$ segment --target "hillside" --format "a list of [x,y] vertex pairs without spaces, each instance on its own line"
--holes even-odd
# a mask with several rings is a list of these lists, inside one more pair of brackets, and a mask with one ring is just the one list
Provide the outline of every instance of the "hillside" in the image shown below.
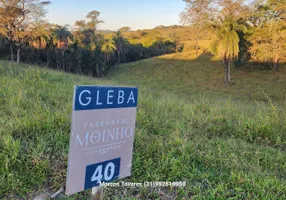
[[231,98],[234,100],[245,100],[249,103],[256,103],[256,101],[268,102],[269,99],[280,105],[285,105],[286,101],[286,65],[281,65],[278,72],[257,67],[251,65],[251,63],[246,67],[232,67],[231,72],[231,76],[232,82],[230,86],[225,86],[223,80],[224,75],[223,68],[221,61],[207,52],[203,53],[200,49],[200,56],[195,59],[195,52],[191,51],[180,53],[171,54],[121,65],[110,74],[110,78],[115,78],[123,83],[141,85],[147,86],[156,90],[165,90],[171,93],[177,93],[177,95],[184,95],[187,99],[191,96],[201,94],[209,96],[213,99],[214,97],[223,101],[227,98]]
[[[286,194],[286,153],[286,122],[284,93],[286,82],[285,67],[278,72],[248,69],[232,69],[233,83],[229,86],[223,86],[223,72],[219,62],[206,55],[194,60],[192,53],[181,53],[168,55],[117,66],[105,79],[96,79],[59,72],[27,65],[13,66],[10,62],[0,61],[0,142],[0,198],[17,199],[30,199],[40,193],[53,193],[65,184],[66,171],[70,129],[73,85],[130,85],[139,87],[139,98],[132,170],[132,176],[124,181],[136,182],[153,181],[186,181],[187,185],[185,188],[105,188],[106,198],[153,199],[191,198],[198,199],[230,198],[241,199],[283,199]],[[68,198],[71,199],[88,199],[90,191]]]
[[[144,45],[146,45],[153,40],[155,40],[159,38],[159,37],[164,38],[172,38],[173,40],[182,41],[189,41],[194,40],[193,34],[194,32],[193,28],[185,26],[159,26],[152,29],[147,29],[132,31],[122,31],[123,36],[128,39],[132,43],[140,43]],[[115,30],[113,33],[103,33],[108,37],[112,37],[112,34],[115,34]],[[206,33],[201,33],[200,36],[202,36],[206,35]]]

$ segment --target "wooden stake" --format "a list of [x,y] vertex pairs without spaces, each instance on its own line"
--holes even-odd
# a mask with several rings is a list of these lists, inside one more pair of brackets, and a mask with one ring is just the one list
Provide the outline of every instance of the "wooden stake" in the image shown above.
[[91,200],[103,200],[103,188],[99,186],[100,187],[93,187],[92,190],[91,196]]
[[51,194],[51,198],[56,198],[60,193],[64,191],[64,188],[62,186],[57,192],[52,195]]

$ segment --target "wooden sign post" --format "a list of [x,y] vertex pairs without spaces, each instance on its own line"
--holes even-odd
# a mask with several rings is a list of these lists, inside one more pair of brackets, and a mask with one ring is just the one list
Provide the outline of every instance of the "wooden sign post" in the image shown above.
[[104,196],[103,192],[103,188],[99,186],[100,187],[93,187],[92,190],[91,196],[91,200],[103,200]]

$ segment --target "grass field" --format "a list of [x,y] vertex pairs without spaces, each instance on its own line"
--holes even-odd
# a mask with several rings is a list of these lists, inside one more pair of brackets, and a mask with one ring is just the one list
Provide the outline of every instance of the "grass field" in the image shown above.
[[[71,116],[73,85],[87,84],[92,85],[130,85],[139,87],[139,100],[133,159],[132,176],[124,181],[138,182],[149,181],[186,181],[187,187],[180,188],[105,188],[105,197],[116,199],[227,199],[286,199],[286,119],[285,106],[286,78],[285,67],[278,72],[240,68],[232,70],[233,83],[229,86],[223,86],[223,71],[220,62],[206,55],[194,60],[193,53],[179,53],[117,66],[105,79],[97,79],[58,72],[27,65],[14,66],[9,62],[0,60],[0,199],[29,199],[43,192],[54,192],[65,183]],[[89,199],[90,190],[66,199]]]

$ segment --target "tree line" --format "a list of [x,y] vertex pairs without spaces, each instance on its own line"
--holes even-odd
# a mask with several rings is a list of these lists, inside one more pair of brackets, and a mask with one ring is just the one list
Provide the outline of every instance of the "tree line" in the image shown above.
[[286,0],[185,0],[186,8],[181,14],[181,20],[184,25],[188,25],[190,29],[178,26],[165,27],[159,26],[152,30],[140,30],[132,33],[130,27],[123,27],[116,32],[104,31],[97,30],[97,26],[103,22],[100,18],[100,12],[94,10],[88,13],[85,19],[76,21],[72,28],[50,23],[44,19],[46,11],[45,9],[51,1],[37,0],[0,0],[0,58],[9,59],[13,62],[22,62],[36,64],[68,72],[95,76],[99,77],[104,75],[110,67],[120,63],[134,61],[155,56],[182,51],[184,47],[183,40],[193,38],[195,42],[192,48],[199,57],[200,41],[202,35],[213,39],[209,49],[211,53],[220,57],[224,66],[225,78],[226,85],[231,81],[230,75],[231,63],[236,65],[252,62],[252,66],[265,66],[278,71],[280,62],[286,59]]
[[[213,54],[220,56],[224,65],[225,78],[224,79],[226,84],[230,83],[230,68],[231,63],[239,61],[252,61],[254,65],[260,65],[267,66],[275,70],[279,70],[279,62],[286,59],[286,0],[197,0],[182,0],[186,2],[186,8],[181,14],[182,23],[193,26],[197,33],[206,30],[211,30],[214,34],[210,49]],[[198,38],[198,34],[194,34],[194,37]],[[197,38],[196,47],[199,41]]]
[[177,41],[170,38],[166,38],[158,37],[146,46],[140,43],[132,43],[121,33],[130,31],[130,27],[123,27],[116,32],[111,34],[102,34],[97,30],[97,26],[104,22],[99,19],[100,12],[94,10],[88,13],[85,19],[76,21],[72,30],[67,26],[62,26],[50,23],[44,19],[45,13],[45,7],[49,5],[51,1],[33,0],[0,0],[0,57],[8,59],[19,64],[20,62],[31,63],[68,72],[95,76],[100,77],[104,75],[110,67],[119,63],[134,61],[177,51]]

